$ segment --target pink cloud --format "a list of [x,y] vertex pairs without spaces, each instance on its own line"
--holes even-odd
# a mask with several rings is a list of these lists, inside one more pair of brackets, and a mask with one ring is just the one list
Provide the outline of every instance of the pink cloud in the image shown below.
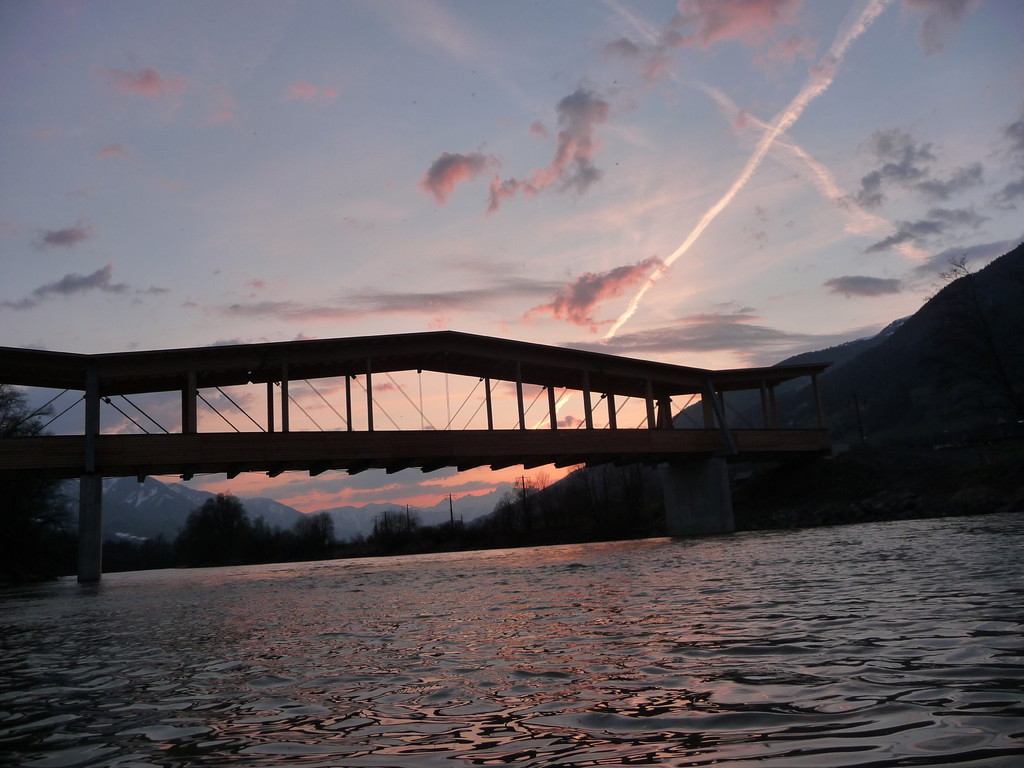
[[[684,26],[695,26],[694,36],[704,48],[722,40],[739,39],[749,42],[759,42],[781,25],[792,23],[801,0],[684,0],[680,4],[680,20]],[[680,42],[689,42],[690,38],[683,37]]]
[[[706,48],[715,43],[728,40],[741,40],[747,43],[756,44],[773,35],[780,27],[794,23],[801,0],[680,0],[678,13],[660,30],[646,42],[637,42],[624,37],[605,45],[605,53],[635,62],[645,82],[649,84],[663,80],[671,70],[674,49],[688,45],[699,45]],[[795,36],[778,47],[773,56],[794,56],[802,52],[803,39]]]
[[444,205],[460,181],[473,179],[489,167],[497,164],[497,159],[478,153],[463,154],[444,152],[435,160],[425,174],[420,183],[421,188],[433,195],[437,204]]
[[540,120],[536,120],[529,126],[529,132],[534,135],[544,138],[548,138],[549,136],[547,129]]
[[598,325],[605,321],[596,321],[593,316],[594,311],[601,302],[621,295],[624,291],[641,283],[655,270],[663,264],[659,257],[651,257],[634,265],[621,266],[600,274],[586,273],[570,284],[562,288],[551,303],[537,306],[527,312],[526,318],[544,314],[581,326],[589,326],[595,333]]
[[593,159],[599,145],[594,138],[596,127],[607,121],[610,111],[609,104],[589,90],[582,87],[559,101],[556,110],[560,127],[554,157],[548,166],[534,170],[528,179],[509,178],[504,180],[496,177],[491,181],[488,212],[492,213],[498,210],[502,200],[513,197],[518,191],[529,197],[558,183],[563,190],[571,190],[582,194],[601,177],[601,171],[595,166]]
[[289,86],[284,95],[284,99],[289,100],[298,100],[311,101],[319,97],[328,100],[334,100],[338,95],[338,91],[332,88],[320,87],[305,80],[297,80]]
[[103,158],[120,157],[129,157],[134,152],[131,148],[119,143],[114,143],[106,146],[101,149],[99,156]]
[[118,69],[110,69],[109,74],[116,88],[122,93],[130,95],[137,95],[153,99],[184,90],[186,83],[183,77],[177,77],[166,79],[158,72],[150,67],[136,72],[128,72]]

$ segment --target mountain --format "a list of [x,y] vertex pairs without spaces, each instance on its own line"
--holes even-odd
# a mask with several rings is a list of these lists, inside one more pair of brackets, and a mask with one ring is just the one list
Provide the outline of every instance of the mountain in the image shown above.
[[[837,347],[784,361],[833,361],[833,365],[820,377],[826,421],[835,440],[854,442],[864,438],[877,444],[1000,434],[1024,420],[1024,273],[1024,243],[974,274],[960,269],[961,277],[947,284],[915,313],[870,339],[853,342],[852,348]],[[805,392],[782,392],[778,403],[786,423],[806,423],[811,416]],[[753,406],[746,411],[749,419],[757,418]]]
[[[448,498],[443,499],[432,507],[412,507],[422,525],[431,526],[447,523],[453,518],[468,523],[490,513],[494,508],[503,492],[512,487],[508,484],[501,484],[494,490],[484,494],[464,496],[453,501],[450,508]],[[329,514],[334,522],[336,539],[350,539],[359,536],[369,536],[373,531],[374,519],[386,511],[404,511],[404,505],[372,503],[361,507],[344,506],[319,510]]]
[[[161,535],[168,539],[174,539],[184,526],[190,512],[199,507],[208,499],[214,498],[216,494],[191,488],[181,483],[165,483],[147,476],[141,484],[134,478],[106,478],[103,483],[103,518],[102,533],[104,538],[155,538]],[[303,513],[269,498],[241,498],[251,521],[262,516],[271,528],[291,529]],[[68,481],[65,490],[72,518],[77,520],[78,506],[77,481]]]
[[[190,512],[217,494],[191,488],[181,483],[165,483],[148,476],[141,484],[134,478],[107,478],[103,484],[103,521],[102,532],[104,538],[151,539],[161,536],[172,541],[183,528]],[[346,540],[372,534],[374,519],[384,511],[401,509],[397,504],[371,504],[360,508],[350,506],[319,510],[330,515],[333,522],[336,540]],[[239,497],[251,521],[262,517],[270,528],[291,529],[304,513],[275,500],[263,497]],[[468,522],[490,512],[494,507],[504,487],[485,494],[463,497],[454,501],[452,508],[455,518]],[[450,520],[449,501],[444,499],[432,507],[414,509],[423,525],[436,525]],[[77,520],[77,481],[68,481],[65,490],[72,519]]]

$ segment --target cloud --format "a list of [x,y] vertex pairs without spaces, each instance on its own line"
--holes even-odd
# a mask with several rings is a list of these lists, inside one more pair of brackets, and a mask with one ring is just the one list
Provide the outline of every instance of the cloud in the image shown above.
[[79,224],[69,227],[61,229],[44,231],[37,245],[42,248],[59,247],[71,247],[87,240],[92,237],[92,231],[90,227]]
[[300,322],[359,318],[384,314],[416,314],[433,316],[442,311],[486,309],[505,299],[527,297],[531,299],[554,290],[558,287],[550,282],[511,278],[503,276],[499,284],[477,288],[432,292],[407,292],[367,291],[348,294],[328,301],[312,302],[276,301],[238,302],[222,308],[224,314],[257,317],[275,317],[283,320]]
[[575,325],[588,326],[594,332],[602,321],[594,320],[593,313],[601,302],[619,296],[628,288],[637,285],[662,266],[661,260],[656,257],[651,257],[637,264],[621,266],[600,274],[586,273],[570,284],[561,288],[552,302],[534,307],[525,314],[527,318],[548,314],[557,319],[564,320]]
[[9,301],[1,302],[0,306],[19,310],[30,309],[51,298],[62,296],[66,297],[93,291],[100,291],[120,294],[125,293],[130,289],[126,283],[112,283],[112,264],[106,266],[87,275],[70,273],[58,280],[44,285],[34,289],[29,296],[14,302]]
[[951,230],[966,227],[976,228],[988,219],[978,214],[972,209],[955,209],[933,208],[928,213],[928,218],[915,221],[897,221],[895,233],[871,245],[866,249],[865,253],[876,253],[883,252],[904,243],[911,243],[918,246],[923,246],[929,238],[949,234]]
[[290,84],[283,97],[286,100],[299,100],[310,101],[320,97],[329,100],[337,99],[338,94],[335,89],[319,87],[305,80],[298,80]]
[[916,184],[915,188],[921,192],[926,198],[936,201],[945,201],[955,194],[974,186],[980,185],[983,180],[983,172],[982,165],[976,162],[969,166],[958,169],[947,179],[927,179]]
[[801,0],[681,0],[679,8],[679,25],[683,27],[693,26],[695,30],[692,36],[682,38],[680,42],[685,43],[695,40],[704,48],[723,40],[737,39],[753,43],[760,42],[779,26],[793,23]]
[[870,26],[884,10],[886,4],[881,0],[877,0],[865,6],[857,18],[843,26],[832,43],[825,57],[830,64],[818,73],[813,74],[793,99],[773,121],[769,129],[764,132],[740,173],[725,192],[704,214],[679,246],[665,258],[661,268],[651,273],[631,299],[627,307],[611,325],[604,338],[609,339],[617,335],[619,330],[635,313],[645,295],[680,257],[684,255],[714,220],[746,185],[760,166],[771,147],[800,117],[808,105],[829,87],[837,67],[850,47]]
[[184,90],[186,83],[183,77],[164,78],[155,69],[147,68],[136,72],[129,72],[118,69],[110,69],[108,73],[114,85],[119,92],[128,95],[136,95],[151,99],[155,99]]
[[942,202],[970,188],[982,184],[984,175],[982,164],[978,162],[956,169],[946,177],[933,175],[932,165],[938,158],[931,143],[918,143],[907,133],[898,129],[875,132],[869,142],[869,148],[881,165],[862,177],[860,188],[854,198],[864,208],[878,208],[886,199],[887,187],[893,186],[916,192],[925,199],[934,202]]
[[978,4],[978,0],[905,0],[905,7],[921,15],[922,19],[919,31],[919,41],[926,56],[940,52],[970,11]]
[[557,136],[555,153],[550,165],[536,170],[526,179],[493,177],[489,189],[489,214],[497,211],[502,201],[520,192],[531,196],[556,184],[562,191],[574,191],[582,195],[599,179],[602,173],[592,161],[598,145],[594,138],[596,126],[607,121],[611,106],[588,89],[581,87],[560,100],[556,106],[557,119],[561,129]]
[[1016,247],[1021,242],[1017,240],[1004,240],[978,244],[971,246],[949,248],[933,255],[913,268],[910,273],[911,277],[918,279],[927,279],[936,277],[942,272],[949,269],[951,260],[955,258],[964,258],[967,264],[977,264],[986,263],[1007,253]]
[[[643,30],[647,41],[642,43],[623,37],[606,44],[604,50],[606,54],[636,62],[644,82],[653,83],[665,78],[670,70],[674,49],[691,44],[706,48],[720,41],[737,40],[752,44],[760,43],[784,26],[795,22],[801,0],[681,0],[678,12],[659,30]],[[807,55],[809,41],[794,35],[774,46],[770,56],[792,60],[798,54]],[[627,12],[621,9],[636,26],[641,24]]]
[[731,313],[707,313],[684,318],[671,326],[624,334],[597,343],[572,345],[614,354],[626,354],[646,357],[658,354],[672,355],[682,352],[733,352],[749,364],[766,365],[800,352],[823,348],[873,334],[878,330],[877,326],[864,327],[831,334],[796,333],[756,324],[757,316],[747,309]]
[[897,279],[889,279],[864,276],[844,276],[827,280],[824,285],[830,293],[846,295],[846,297],[855,296],[871,297],[889,294],[900,293],[902,289],[901,281]]
[[104,158],[128,157],[133,154],[133,150],[129,147],[119,143],[113,143],[105,146],[99,151],[99,157]]
[[443,152],[439,158],[433,162],[420,182],[420,187],[434,196],[435,201],[440,205],[445,204],[459,182],[474,179],[489,167],[498,163],[497,159],[477,152],[466,154]]
[[1024,178],[1008,183],[993,196],[993,204],[1001,208],[1015,208],[1017,200],[1024,199]]
[[[1018,168],[1024,169],[1024,114],[1021,118],[1006,126],[1003,131],[1007,144],[1006,153]],[[1017,200],[1024,199],[1024,175],[1022,177],[1008,183],[992,197],[992,203],[999,208],[1015,208]]]
[[905,186],[911,185],[928,178],[930,174],[928,163],[936,159],[930,143],[917,144],[908,133],[895,129],[874,132],[870,142],[870,149],[882,165],[864,176],[861,181],[861,189],[856,195],[857,202],[865,208],[876,208],[885,200],[884,185],[890,183]]

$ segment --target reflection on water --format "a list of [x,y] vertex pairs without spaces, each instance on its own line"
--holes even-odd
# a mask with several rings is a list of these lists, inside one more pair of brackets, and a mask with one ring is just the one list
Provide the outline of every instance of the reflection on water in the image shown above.
[[1024,751],[1024,565],[1021,560],[1024,517],[1000,515],[675,541],[663,540],[382,559],[109,575],[100,586],[85,590],[70,581],[0,594],[0,764],[34,766],[450,766],[512,763],[527,766],[708,765],[722,763],[790,766],[1019,765]]

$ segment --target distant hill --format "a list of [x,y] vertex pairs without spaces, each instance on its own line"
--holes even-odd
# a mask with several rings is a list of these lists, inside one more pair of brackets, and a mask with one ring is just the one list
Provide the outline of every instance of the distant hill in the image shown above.
[[[966,274],[945,286],[913,315],[895,322],[873,337],[789,358],[778,365],[831,361],[832,365],[820,378],[826,420],[835,441],[859,442],[862,431],[867,440],[876,444],[964,437],[1007,431],[1024,415],[1024,244],[975,273]],[[777,390],[782,425],[800,426],[814,422],[805,382],[795,382]],[[737,427],[761,424],[759,396],[756,392],[728,397],[730,424]]]
[[[217,494],[191,488],[182,483],[165,483],[148,476],[141,484],[134,478],[109,478],[104,480],[102,532],[104,539],[151,539],[161,536],[172,541],[184,526],[189,513]],[[491,511],[504,487],[486,494],[459,498],[454,501],[451,513],[447,498],[430,508],[414,508],[422,524],[434,525],[448,521],[452,512],[456,518],[469,522]],[[398,509],[396,504],[371,504],[363,507],[346,506],[320,510],[329,514],[334,524],[335,536],[338,540],[348,540],[372,533],[374,518],[384,511]],[[271,528],[291,529],[304,513],[272,499],[261,497],[239,497],[251,521],[262,517]],[[77,521],[77,481],[67,481],[66,493],[72,518]]]
[[995,433],[1024,418],[1024,243],[976,273],[968,274],[950,283],[879,342],[834,365],[820,377],[827,421],[836,439],[858,441],[860,428],[871,442],[894,442]]

